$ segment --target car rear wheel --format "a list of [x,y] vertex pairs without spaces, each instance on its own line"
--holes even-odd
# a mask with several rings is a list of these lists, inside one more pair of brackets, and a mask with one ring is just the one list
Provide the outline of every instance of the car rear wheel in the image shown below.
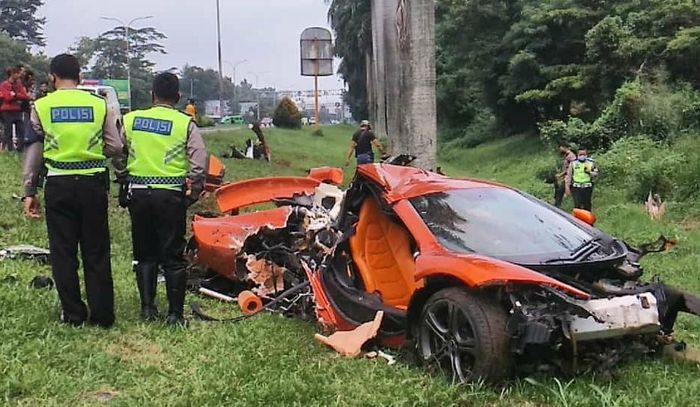
[[455,384],[476,381],[482,379],[491,383],[499,383],[510,375],[511,356],[509,346],[509,336],[506,330],[506,312],[495,301],[482,295],[470,293],[461,288],[455,287],[441,290],[432,295],[423,307],[416,329],[417,337],[417,353],[430,371],[443,371]]

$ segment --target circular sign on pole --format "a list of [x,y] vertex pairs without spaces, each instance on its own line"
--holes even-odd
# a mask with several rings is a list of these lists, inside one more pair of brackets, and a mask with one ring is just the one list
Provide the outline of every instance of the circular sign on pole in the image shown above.
[[300,42],[301,46],[301,76],[329,76],[333,75],[333,58],[332,35],[330,31],[324,28],[318,27],[306,28],[302,33]]

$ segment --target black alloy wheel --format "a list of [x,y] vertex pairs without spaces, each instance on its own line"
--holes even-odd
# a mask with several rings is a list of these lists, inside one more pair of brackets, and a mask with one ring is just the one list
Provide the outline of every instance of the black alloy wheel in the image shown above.
[[488,382],[495,383],[502,381],[510,375],[510,366],[511,358],[509,346],[509,336],[506,330],[506,313],[497,303],[483,295],[474,295],[459,287],[454,287],[441,290],[431,296],[423,308],[417,328],[417,350],[420,357],[429,370],[442,372],[455,383],[466,383],[482,379]]

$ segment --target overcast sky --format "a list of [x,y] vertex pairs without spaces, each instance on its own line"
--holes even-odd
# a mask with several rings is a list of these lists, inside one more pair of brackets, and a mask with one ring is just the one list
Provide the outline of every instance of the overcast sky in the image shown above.
[[[216,24],[216,0],[46,0],[41,13],[47,18],[45,33],[47,40],[46,53],[50,56],[63,52],[81,36],[95,36],[117,24],[102,20],[100,16],[115,17],[127,22],[136,17],[152,15],[152,19],[135,23],[133,27],[153,26],[168,36],[164,43],[168,54],[152,56],[160,70],[187,64],[217,69]],[[327,16],[328,7],[323,0],[220,0],[222,21],[222,51],[224,63],[223,70],[226,76],[232,76],[232,64],[245,58],[249,61],[237,67],[237,82],[246,76],[252,82],[256,82],[254,72],[258,74],[260,86],[276,86],[281,90],[313,89],[313,78],[301,77],[299,73],[299,37],[302,30],[310,26],[328,27]],[[342,89],[342,83],[337,76],[321,78],[321,89]]]

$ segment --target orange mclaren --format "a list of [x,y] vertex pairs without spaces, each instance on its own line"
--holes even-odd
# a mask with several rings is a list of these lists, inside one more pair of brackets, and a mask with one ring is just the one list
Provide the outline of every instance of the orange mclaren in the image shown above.
[[[608,365],[634,349],[657,350],[660,338],[670,337],[678,311],[700,314],[700,300],[657,281],[641,282],[640,258],[652,248],[637,249],[592,227],[594,219],[590,213],[578,213],[576,218],[516,189],[484,181],[452,178],[410,167],[384,163],[359,166],[347,191],[337,187],[343,180],[342,170],[329,168],[313,169],[307,177],[277,177],[248,180],[223,186],[215,192],[222,217],[194,217],[190,257],[205,277],[201,284],[223,291],[251,290],[277,310],[318,321],[325,330],[349,330],[373,319],[380,309],[384,314],[378,339],[386,345],[408,347],[428,369],[440,369],[459,382],[481,379],[498,382],[517,372]],[[658,251],[668,244],[662,238]]]

